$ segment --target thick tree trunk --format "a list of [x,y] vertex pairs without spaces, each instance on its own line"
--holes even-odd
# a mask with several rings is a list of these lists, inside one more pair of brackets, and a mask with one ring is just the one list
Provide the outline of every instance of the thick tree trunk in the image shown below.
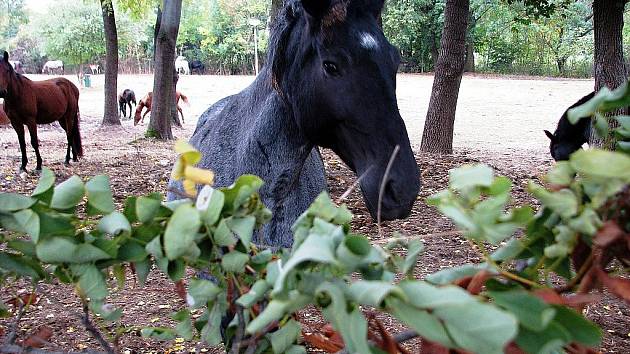
[[475,68],[474,48],[473,44],[470,39],[469,40],[466,45],[466,59],[464,68],[464,72],[469,72],[474,73],[476,69]]
[[284,0],[272,0],[271,4],[270,15],[270,22],[273,24],[275,21],[280,12],[280,11],[284,5]]
[[[598,90],[605,86],[611,89],[617,88],[627,80],[627,74],[623,56],[622,34],[624,22],[623,18],[624,6],[627,0],[593,0],[593,7],[594,39],[594,67],[595,85],[594,89]],[[592,133],[596,130],[592,129],[591,142],[592,145],[602,145],[602,142]],[[613,114],[624,114],[628,110],[621,110]]]
[[158,35],[156,41],[156,51],[154,81],[153,92],[153,98],[150,123],[147,134],[165,140],[173,139],[171,128],[172,109],[175,104],[175,90],[174,75],[175,69],[174,62],[175,58],[176,42],[181,16],[182,0],[164,0],[161,21]]
[[158,6],[157,11],[156,22],[154,28],[153,49],[153,63],[155,68],[155,62],[157,50],[157,40],[160,28],[162,17],[162,11],[160,6]]
[[469,0],[447,0],[444,16],[444,29],[442,35],[440,51],[436,67],[432,91],[421,144],[421,150],[426,152],[443,153],[447,154],[452,153],[454,123],[460,85],[466,58],[466,36],[469,7]]
[[104,31],[106,39],[105,79],[104,96],[104,113],[102,125],[120,125],[121,123],[118,113],[117,86],[118,64],[118,38],[113,5],[111,0],[100,0],[101,4],[104,27]]

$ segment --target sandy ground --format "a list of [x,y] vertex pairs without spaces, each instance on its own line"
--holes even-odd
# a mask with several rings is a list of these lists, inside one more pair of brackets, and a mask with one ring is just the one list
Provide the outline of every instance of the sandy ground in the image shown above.
[[[488,150],[502,154],[506,152],[542,154],[547,154],[548,141],[543,133],[543,129],[553,130],[557,121],[567,107],[592,90],[593,80],[543,79],[524,78],[508,80],[504,78],[466,75],[462,82],[456,117],[454,144],[456,149]],[[187,127],[193,126],[198,116],[209,106],[221,98],[238,92],[253,81],[252,76],[181,76],[178,89],[190,97],[191,107],[184,107]],[[433,77],[429,75],[400,74],[398,78],[398,98],[400,111],[406,123],[412,144],[416,147],[420,144],[430,97]],[[99,123],[103,113],[102,93],[104,76],[93,76],[92,88],[81,88],[80,109],[85,125],[93,126]],[[138,99],[152,89],[152,75],[120,75],[118,85],[120,89],[129,88],[135,91]],[[142,135],[145,127],[134,128],[130,121],[124,123],[124,128]],[[15,139],[11,134],[0,134],[0,143]],[[27,75],[34,80],[46,79],[44,75]],[[72,81],[77,82],[76,77],[68,76]]]

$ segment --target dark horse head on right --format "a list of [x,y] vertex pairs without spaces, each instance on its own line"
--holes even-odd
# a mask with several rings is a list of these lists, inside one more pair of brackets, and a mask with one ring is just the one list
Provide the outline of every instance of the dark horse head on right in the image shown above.
[[595,93],[594,91],[579,100],[568,108],[563,114],[557,125],[555,132],[553,134],[546,130],[544,132],[550,140],[550,155],[557,161],[569,160],[570,155],[581,148],[581,146],[589,141],[591,129],[591,119],[581,118],[576,124],[572,124],[568,119],[567,114],[570,109],[582,105],[594,97]]
[[[381,201],[381,217],[385,220],[407,217],[420,189],[419,170],[412,151],[404,122],[399,113],[396,96],[396,75],[400,59],[397,49],[388,42],[378,24],[384,0],[303,0],[288,2],[275,36],[279,47],[271,49],[272,79],[275,87],[294,113],[296,123],[300,130],[313,144],[332,149],[359,176],[363,176],[360,183],[367,206],[372,216],[376,218],[381,187],[385,187]],[[394,158],[385,183],[383,179],[389,160],[398,145],[399,151]]]

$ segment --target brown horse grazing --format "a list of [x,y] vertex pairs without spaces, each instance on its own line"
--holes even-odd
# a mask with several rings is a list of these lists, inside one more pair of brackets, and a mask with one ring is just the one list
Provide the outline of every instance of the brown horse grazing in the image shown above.
[[[148,92],[139,102],[136,109],[134,119],[134,125],[144,121],[145,116],[151,111],[152,99],[152,92]],[[188,97],[183,94],[179,91],[176,91],[176,97],[177,109],[181,116],[183,125],[184,121],[184,117],[182,109],[179,104],[180,98],[185,104],[189,105]],[[146,111],[142,115],[143,108],[146,108]]]
[[78,104],[79,90],[75,85],[65,78],[58,78],[35,82],[15,72],[8,60],[10,55],[5,51],[3,57],[0,61],[0,98],[4,98],[4,109],[10,121],[18,136],[22,157],[21,171],[26,171],[27,160],[24,125],[28,128],[37,160],[36,170],[41,170],[42,162],[39,150],[39,144],[37,136],[37,124],[48,124],[58,121],[66,132],[68,145],[65,163],[70,162],[70,151],[72,151],[73,160],[77,162],[77,156],[82,156],[83,152],[79,128],[79,108]]
[[3,104],[0,104],[0,125],[9,125],[10,123],[9,119],[4,111],[3,106]]

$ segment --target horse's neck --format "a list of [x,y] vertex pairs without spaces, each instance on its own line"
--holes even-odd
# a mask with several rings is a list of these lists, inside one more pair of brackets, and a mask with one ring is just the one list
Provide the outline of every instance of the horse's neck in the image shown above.
[[11,83],[9,91],[5,100],[11,104],[12,103],[18,104],[16,103],[24,98],[24,93],[28,91],[27,89],[25,92],[26,79],[19,77],[19,74],[15,73]]

